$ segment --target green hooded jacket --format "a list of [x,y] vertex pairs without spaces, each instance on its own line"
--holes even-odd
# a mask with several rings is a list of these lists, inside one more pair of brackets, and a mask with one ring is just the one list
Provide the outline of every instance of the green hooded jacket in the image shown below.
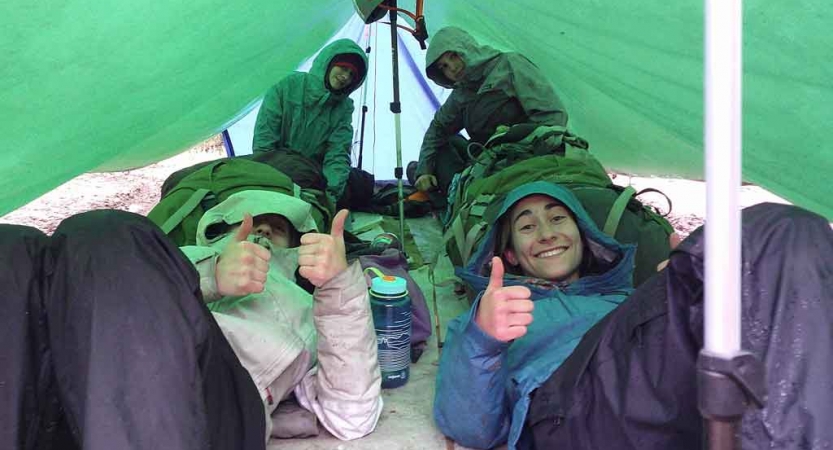
[[[501,52],[491,47],[478,44],[473,37],[461,29],[454,27],[445,27],[435,34],[426,53],[426,76],[441,86],[454,89],[452,93],[436,113],[423,139],[416,176],[435,173],[436,153],[446,146],[450,137],[465,129],[473,141],[483,143],[494,133],[498,125],[513,125],[519,123],[534,123],[543,125],[566,126],[568,117],[565,109],[549,81],[533,63],[521,54],[514,52]],[[455,83],[443,75],[434,64],[448,50],[460,55],[465,64],[465,71],[462,79]]]
[[[267,91],[256,121],[252,149],[256,153],[288,149],[299,153],[321,164],[327,183],[327,194],[334,200],[340,198],[344,190],[351,166],[350,155],[353,137],[352,116],[354,109],[353,101],[348,96],[364,82],[367,71],[367,59],[363,50],[355,42],[340,38],[324,48],[315,59],[310,72],[295,72],[287,76]],[[338,54],[356,53],[364,63],[350,86],[337,92],[331,92],[325,83],[333,58]]]

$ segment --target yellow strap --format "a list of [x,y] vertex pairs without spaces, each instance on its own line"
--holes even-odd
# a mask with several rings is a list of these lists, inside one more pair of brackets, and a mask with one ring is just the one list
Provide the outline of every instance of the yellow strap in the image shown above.
[[364,274],[368,274],[368,272],[372,272],[378,276],[378,277],[382,277],[386,276],[382,271],[375,267],[367,267],[363,272]]

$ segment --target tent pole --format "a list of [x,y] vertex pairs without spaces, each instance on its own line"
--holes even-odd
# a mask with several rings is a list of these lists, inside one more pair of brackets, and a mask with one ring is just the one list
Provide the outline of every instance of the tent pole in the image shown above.
[[395,176],[397,180],[398,188],[399,222],[400,239],[402,244],[403,253],[405,248],[404,213],[403,173],[401,135],[401,123],[400,118],[401,108],[399,86],[398,47],[397,22],[396,0],[389,0],[388,5],[395,9],[390,11],[391,46],[392,54],[393,92],[393,100],[390,106],[391,111],[394,115],[396,148],[396,159]]
[[222,131],[222,139],[226,153],[226,157],[234,157],[235,153],[234,146],[227,128]]
[[707,198],[706,259],[706,323],[704,349],[722,357],[734,357],[740,350],[740,309],[739,305],[740,285],[740,215],[738,193],[741,181],[741,95],[740,0],[706,0],[705,111],[705,135]]
[[[363,94],[362,113],[360,123],[360,127],[359,154],[357,163],[358,169],[363,169],[363,151],[365,139],[365,135],[366,117],[368,110],[367,102],[368,86],[369,83],[365,82],[363,85]],[[368,62],[368,66],[366,69],[369,74],[370,71],[370,59],[371,45],[370,47],[371,38],[370,34],[372,29],[370,25],[366,25],[367,35],[367,43],[365,48],[366,58]]]
[[705,279],[704,346],[698,358],[698,404],[705,421],[706,440],[709,450],[728,450],[739,448],[737,440],[739,424],[745,410],[751,401],[761,406],[763,395],[763,372],[759,363],[752,355],[741,351],[741,217],[737,192],[741,184],[742,99],[741,94],[742,64],[741,50],[742,32],[742,0],[705,0],[705,143],[707,194],[707,222],[705,232]]

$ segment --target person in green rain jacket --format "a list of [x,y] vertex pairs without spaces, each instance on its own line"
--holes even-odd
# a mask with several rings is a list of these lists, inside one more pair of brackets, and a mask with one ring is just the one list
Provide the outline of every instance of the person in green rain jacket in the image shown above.
[[426,53],[426,76],[439,85],[453,90],[447,100],[437,111],[423,139],[418,162],[412,177],[417,188],[423,192],[438,187],[446,193],[453,175],[465,167],[466,142],[456,134],[464,128],[473,142],[483,144],[493,135],[500,124],[509,126],[521,123],[566,127],[568,117],[567,112],[546,76],[527,58],[517,52],[502,52],[488,46],[481,45],[468,33],[456,27],[445,27],[435,34]]
[[257,118],[254,133],[252,150],[256,157],[265,152],[293,152],[303,155],[321,166],[326,183],[327,195],[334,205],[344,192],[350,170],[350,150],[353,137],[352,116],[354,109],[353,101],[348,96],[364,82],[367,71],[367,60],[363,51],[355,42],[340,38],[324,48],[315,59],[310,72],[294,72],[267,90]]

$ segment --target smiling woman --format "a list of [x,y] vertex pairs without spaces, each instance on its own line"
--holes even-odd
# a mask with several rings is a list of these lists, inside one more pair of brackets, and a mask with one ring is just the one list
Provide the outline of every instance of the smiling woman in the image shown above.
[[[441,357],[434,408],[434,415],[439,428],[458,443],[475,448],[491,448],[508,441],[510,450],[516,448],[529,403],[530,392],[571,353],[585,332],[622,302],[630,292],[635,249],[630,245],[622,245],[600,231],[572,193],[554,183],[536,182],[521,186],[507,194],[497,214],[498,223],[481,243],[473,264],[460,273],[475,292],[482,292],[469,311],[450,323]],[[460,411],[466,411],[464,420]]]
[[[667,266],[633,290],[634,245],[622,245],[600,231],[571,191],[553,183],[537,181],[514,189],[496,206],[493,225],[466,266],[457,272],[478,295],[470,310],[450,322],[440,361],[434,408],[434,418],[442,432],[468,447],[489,448],[508,442],[508,449],[553,448],[635,450],[634,442],[640,442],[640,449],[702,449],[704,432],[697,404],[697,355],[703,341],[703,228],[696,230],[672,251]],[[829,440],[830,432],[818,425],[829,417],[833,401],[826,386],[833,353],[828,339],[832,319],[830,303],[814,301],[832,296],[827,278],[833,263],[833,235],[826,219],[791,205],[761,204],[743,210],[743,329],[751,330],[742,347],[763,362],[770,397],[790,400],[764,403],[762,413],[747,414],[742,425],[743,448],[791,447],[821,433]],[[506,273],[503,266],[516,267],[518,274]],[[767,421],[769,417],[782,417],[777,426]]]
[[519,266],[524,274],[555,282],[574,281],[581,276],[580,267],[583,256],[583,239],[572,212],[558,200],[546,195],[534,194],[519,200],[505,217],[503,228],[508,228],[509,241],[503,255],[507,262],[512,266]]

